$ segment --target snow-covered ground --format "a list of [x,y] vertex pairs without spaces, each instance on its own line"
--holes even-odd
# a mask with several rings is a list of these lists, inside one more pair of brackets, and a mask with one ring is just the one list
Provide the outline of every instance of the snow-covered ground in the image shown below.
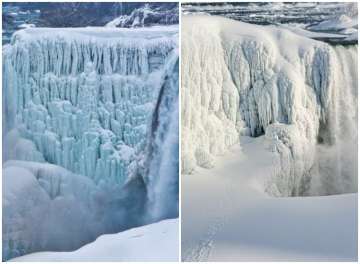
[[218,158],[214,170],[200,169],[193,175],[182,175],[182,259],[188,261],[357,261],[357,194],[350,194],[314,197],[298,197],[278,198],[270,197],[262,191],[263,180],[271,173],[275,157],[264,148],[265,142],[264,137],[253,138],[243,137],[241,148],[237,145],[230,149],[230,152]]
[[117,234],[105,235],[99,237],[92,243],[88,244],[77,250],[72,252],[43,252],[35,253],[12,259],[11,261],[19,262],[48,261],[88,261],[92,262],[105,261],[165,261],[174,262],[178,261],[178,253],[179,244],[178,233],[179,223],[178,219],[169,219],[156,223],[128,230]]

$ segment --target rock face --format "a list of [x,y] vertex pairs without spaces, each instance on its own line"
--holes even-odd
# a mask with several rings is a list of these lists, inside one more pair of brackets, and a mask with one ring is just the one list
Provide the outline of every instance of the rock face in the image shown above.
[[272,26],[262,27],[217,17],[201,16],[185,16],[183,20],[182,69],[182,173],[190,173],[198,166],[208,168],[213,166],[214,156],[222,154],[230,146],[239,142],[239,135],[259,136],[265,135],[268,140],[270,149],[279,155],[278,169],[266,185],[266,190],[273,195],[280,196],[303,195],[321,195],[356,191],[356,176],[357,172],[356,151],[357,135],[357,91],[357,46],[333,46],[294,34],[289,31]]
[[[52,243],[35,244],[36,237],[23,233],[33,228],[36,217],[24,228],[13,223],[11,217],[4,218],[3,229],[12,231],[4,234],[4,239],[12,245],[5,248],[4,258],[8,258],[39,250],[72,250],[104,233],[115,232],[137,225],[171,216],[177,216],[178,152],[172,149],[178,138],[177,127],[173,125],[178,123],[178,26],[169,26],[149,29],[112,29],[100,28],[54,29],[31,28],[19,31],[14,34],[11,45],[3,46],[3,117],[4,161],[15,160],[41,162],[31,166],[24,163],[15,163],[10,166],[28,170],[44,166],[43,172],[49,163],[60,166],[52,170],[55,178],[60,182],[65,179],[59,171],[64,170],[67,178],[77,175],[91,185],[91,191],[81,190],[80,183],[77,190],[63,193],[51,199],[66,199],[73,191],[79,192],[90,205],[80,206],[85,215],[68,216],[68,221],[88,221],[93,229],[84,226],[84,235],[76,237],[65,227],[64,234],[71,236],[68,246]],[[43,241],[69,239],[64,235],[48,234],[46,227],[38,230]],[[3,212],[7,215],[19,211],[23,203],[9,198],[9,204]],[[155,206],[163,195],[168,197],[168,206]],[[32,181],[40,181],[40,185],[31,190],[45,189],[34,170]],[[36,199],[40,208],[52,202]],[[61,219],[65,216],[54,213],[53,219]],[[166,159],[170,159],[169,168],[163,168]],[[20,251],[22,241],[28,246]],[[26,222],[29,218],[24,214],[22,219]],[[9,169],[4,171],[5,178],[8,173]],[[49,220],[47,228],[53,223]]]

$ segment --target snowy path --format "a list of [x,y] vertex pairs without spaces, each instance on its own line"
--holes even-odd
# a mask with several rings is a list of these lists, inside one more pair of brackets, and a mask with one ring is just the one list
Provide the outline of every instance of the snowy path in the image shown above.
[[243,146],[242,152],[238,146],[223,157],[219,158],[215,168],[211,170],[200,169],[193,175],[183,175],[182,182],[182,258],[186,261],[275,261],[337,260],[341,261],[357,259],[357,195],[353,194],[322,197],[284,198],[271,198],[261,192],[261,186],[257,186],[255,178],[269,173],[272,162],[271,153],[263,150],[262,138],[249,139]]

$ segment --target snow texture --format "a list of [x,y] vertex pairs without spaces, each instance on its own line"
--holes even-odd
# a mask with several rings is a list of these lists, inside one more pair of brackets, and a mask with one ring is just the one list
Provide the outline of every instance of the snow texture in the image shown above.
[[[11,44],[3,47],[3,156],[6,165],[3,172],[5,180],[17,173],[29,179],[28,186],[16,187],[18,182],[8,181],[7,188],[15,188],[13,193],[5,193],[4,199],[8,201],[4,211],[3,238],[4,258],[8,259],[26,253],[42,250],[73,250],[105,233],[117,232],[130,227],[169,217],[176,217],[178,213],[178,145],[173,144],[178,142],[178,26],[165,26],[142,29],[75,28],[56,29],[44,28],[28,28],[14,33]],[[28,210],[34,206],[42,213],[34,214]],[[26,192],[30,192],[34,199],[27,200]],[[58,231],[52,230],[51,226],[63,226]],[[67,224],[69,221],[73,222],[70,228]],[[38,163],[24,163],[30,161]]]
[[322,195],[353,192],[357,192],[357,156],[356,152],[357,138],[357,46],[334,46],[298,35],[288,30],[274,26],[258,26],[219,17],[195,16],[183,16],[182,31],[182,140],[182,173],[187,174],[192,173],[197,167],[210,168],[214,166],[215,156],[224,154],[229,147],[239,142],[239,135],[248,135],[254,137],[265,135],[269,150],[278,154],[278,165],[269,178],[265,187],[268,193],[277,196]]
[[262,183],[264,179],[276,164],[272,161],[278,157],[276,153],[267,151],[265,147],[267,139],[263,136],[254,138],[245,136],[241,138],[242,145],[233,146],[225,155],[216,159],[216,167],[211,170],[200,168],[192,175],[182,175],[182,215],[181,240],[182,260],[198,262],[203,261],[232,261],[271,261],[275,262],[284,261],[357,261],[358,247],[357,240],[357,207],[358,195],[354,193],[316,197],[269,197],[264,191]]
[[100,236],[96,241],[85,246],[73,252],[46,252],[36,253],[13,259],[12,261],[20,262],[37,261],[122,261],[157,261],[178,262],[178,249],[179,245],[178,234],[178,228],[179,224],[178,219],[172,219],[166,220],[153,224],[132,229],[116,234]]
[[357,44],[358,34],[358,7],[356,2],[283,2],[240,2],[226,3],[217,2],[213,3],[203,4],[186,3],[182,5],[182,10],[184,14],[203,14],[216,15],[252,24],[285,26],[294,31],[301,31],[311,38],[320,40],[334,44]]

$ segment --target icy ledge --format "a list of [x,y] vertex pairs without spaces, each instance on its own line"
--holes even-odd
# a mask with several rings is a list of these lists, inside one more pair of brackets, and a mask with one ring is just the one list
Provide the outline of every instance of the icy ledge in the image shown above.
[[143,28],[117,28],[97,27],[75,28],[62,28],[58,29],[50,28],[28,28],[15,32],[11,42],[13,43],[19,40],[40,40],[52,38],[57,38],[65,40],[75,40],[85,42],[92,40],[95,42],[100,42],[98,41],[107,42],[122,39],[122,42],[126,42],[124,40],[145,39],[155,39],[167,37],[171,37],[178,33],[178,25],[170,25],[168,26],[155,26]]
[[209,168],[214,166],[214,156],[224,154],[230,146],[239,143],[239,135],[266,136],[269,150],[278,153],[278,170],[269,173],[269,180],[265,187],[270,194],[278,196],[319,195],[352,192],[357,190],[356,174],[357,170],[356,153],[357,133],[356,127],[357,115],[357,46],[333,46],[298,35],[285,29],[280,29],[274,26],[257,26],[219,17],[201,16],[183,16],[182,67],[182,173],[192,173],[198,166]]
[[73,252],[44,252],[31,254],[10,260],[15,262],[42,261],[129,261],[159,261],[178,262],[178,249],[179,245],[178,234],[179,223],[178,219],[171,219],[145,226],[128,230],[117,234],[108,235],[104,235],[100,237],[94,242],[87,245]]

